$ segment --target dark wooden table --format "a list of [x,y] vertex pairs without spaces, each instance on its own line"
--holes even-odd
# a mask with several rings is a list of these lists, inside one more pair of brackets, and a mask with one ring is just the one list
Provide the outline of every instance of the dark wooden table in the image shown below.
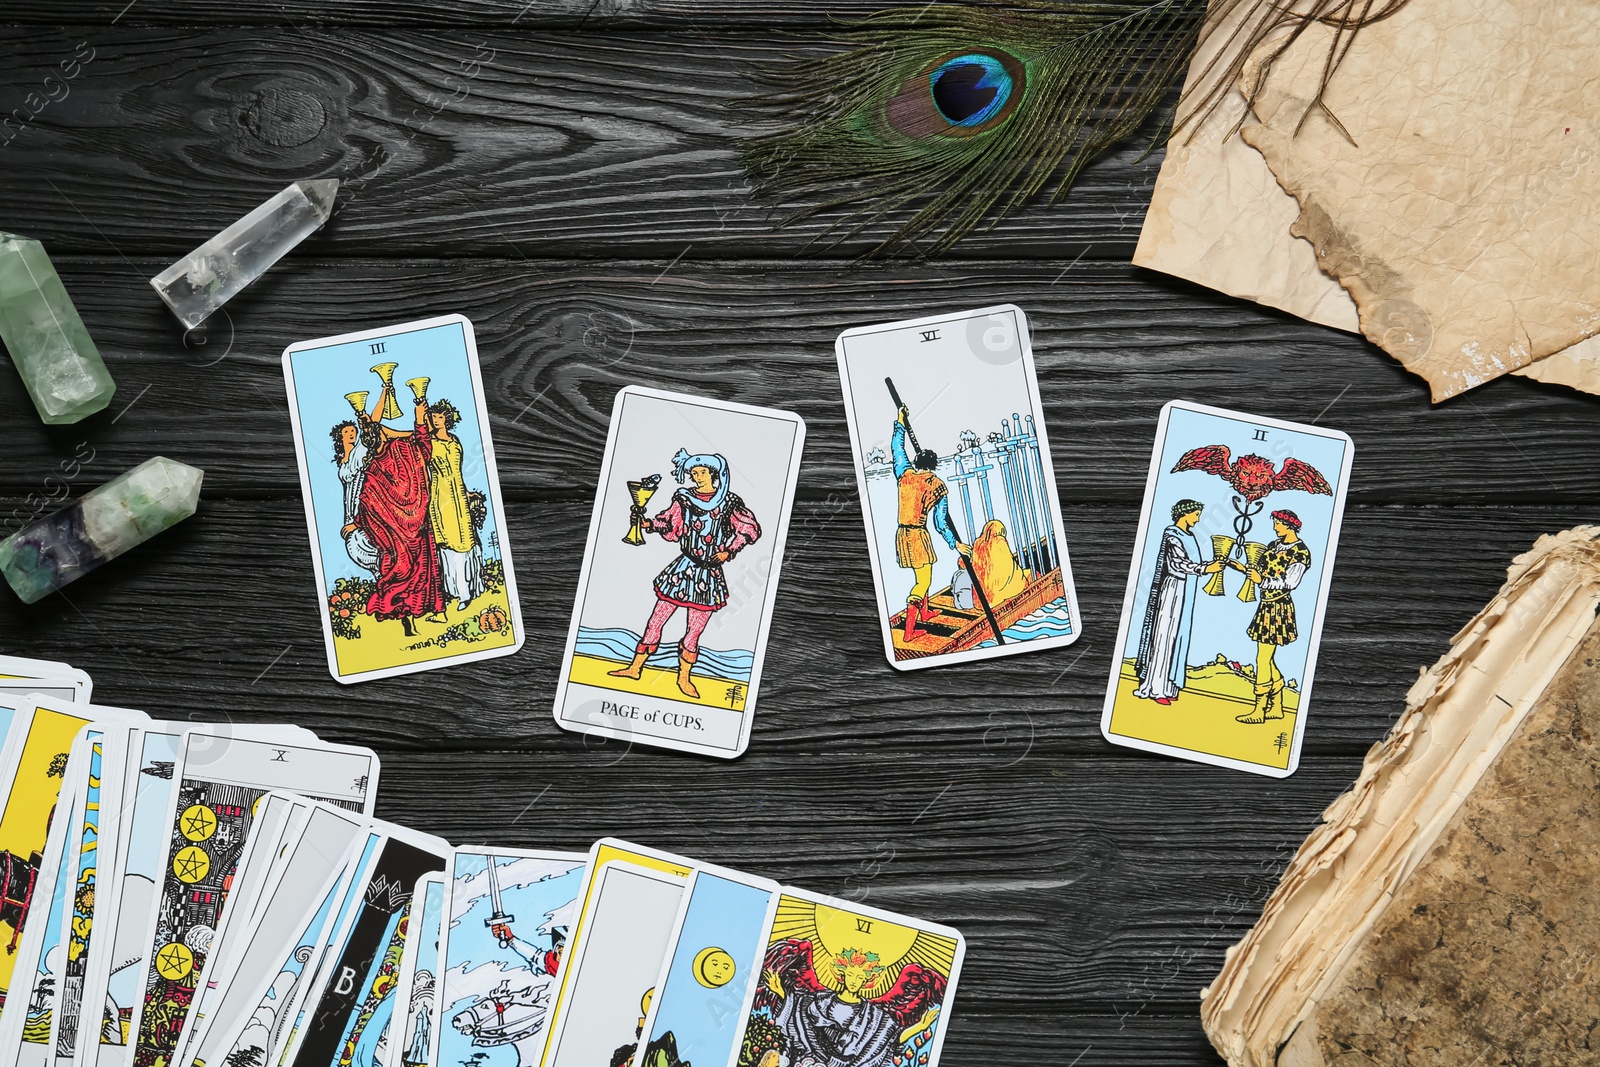
[[[875,0],[343,0],[54,0],[0,10],[1,227],[44,239],[120,385],[110,410],[74,427],[43,428],[9,368],[0,371],[3,511],[86,489],[157,453],[207,470],[200,515],[33,609],[0,594],[0,652],[67,660],[92,672],[100,700],[174,718],[302,722],[331,739],[374,745],[385,759],[379,813],[459,841],[578,847],[612,833],[959,926],[971,949],[945,1056],[950,1064],[1216,1064],[1197,1021],[1197,993],[1251,922],[1293,850],[1401,709],[1406,687],[1500,583],[1507,563],[1539,534],[1596,519],[1600,409],[1593,398],[1508,378],[1432,408],[1423,385],[1368,343],[1128,266],[1159,161],[1132,148],[1096,165],[1067,204],[1022,212],[934,263],[858,263],[864,243],[807,251],[821,224],[778,230],[736,165],[748,69],[836,15],[870,12]],[[1156,415],[1175,396],[1341,427],[1358,442],[1350,500],[1301,770],[1281,782],[1147,756],[1103,743],[1098,718]],[[549,705],[614,390],[632,382],[799,410],[810,435],[751,752],[732,764],[587,742],[554,728]],[[843,327],[1006,300],[1029,311],[1087,635],[1069,650],[912,675],[894,673],[882,658],[831,344]],[[350,688],[327,676],[279,361],[289,342],[450,312],[476,322],[530,638],[517,658]],[[145,280],[293,178],[343,179],[336,219],[201,331],[184,335]],[[74,453],[93,454],[76,478],[60,474]]]

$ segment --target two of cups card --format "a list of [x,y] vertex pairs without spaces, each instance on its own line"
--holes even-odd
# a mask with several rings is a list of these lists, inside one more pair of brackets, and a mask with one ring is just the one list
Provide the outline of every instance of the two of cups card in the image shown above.
[[[1337,431],[1177,401],[1162,408],[1101,723],[1109,742],[1262,774],[1286,777],[1298,763],[1354,446]],[[631,386],[616,394],[553,710],[562,729],[730,759],[748,747],[805,437],[805,423],[792,413]],[[844,331],[835,349],[885,658],[895,669],[910,670],[1062,648],[1083,632],[1026,315],[1005,305]],[[291,345],[284,363],[330,673],[346,683],[516,653],[524,632],[472,325],[461,315]]]

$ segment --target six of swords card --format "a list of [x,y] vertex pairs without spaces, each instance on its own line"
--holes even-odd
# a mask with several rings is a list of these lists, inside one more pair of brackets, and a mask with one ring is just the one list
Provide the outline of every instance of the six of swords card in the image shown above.
[[804,438],[804,422],[792,413],[628,386],[616,396],[579,586],[555,696],[554,718],[563,729],[725,758],[738,757],[748,745]]
[[1004,306],[848,330],[839,336],[836,349],[882,629],[883,648],[891,666],[912,669],[1069,645],[1081,635],[1081,625],[1025,316],[1019,308]]
[[459,314],[295,344],[282,357],[316,580],[318,610],[331,674],[341,683],[380,678],[515,653],[524,636],[472,324]]
[[1297,767],[1310,702],[1317,650],[1353,456],[1351,438],[1337,431],[1175,401],[1161,412],[1103,714],[1102,731],[1110,742],[1276,777],[1286,777]]

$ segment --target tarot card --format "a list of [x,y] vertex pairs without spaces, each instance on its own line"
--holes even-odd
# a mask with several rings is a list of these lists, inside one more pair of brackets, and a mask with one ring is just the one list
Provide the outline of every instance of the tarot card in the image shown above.
[[384,1067],[427,1067],[434,1062],[431,1051],[440,1019],[438,992],[439,954],[445,893],[445,874],[432,872],[419,879],[413,894],[413,902],[395,997],[395,1017],[401,1023],[387,1044]]
[[314,989],[304,1012],[304,1023],[289,1061],[304,1067],[321,1067],[346,1061],[343,1050],[350,1051],[349,1063],[370,1067],[381,1062],[384,1050],[382,1043],[393,1008],[394,979],[398,971],[404,936],[403,922],[407,918],[417,880],[425,873],[443,870],[451,847],[444,840],[385,824],[386,837],[376,853],[365,883],[332,943]]
[[89,702],[92,694],[92,683],[87,673],[63,663],[19,657],[0,656],[0,704],[9,707],[10,701],[23,699],[29,694],[36,694],[70,703]]
[[964,937],[956,930],[789,888],[781,893],[766,941],[762,974],[740,1043],[741,1063],[836,1063],[859,1067],[936,1066],[943,1044],[965,950]]
[[[114,819],[105,819],[100,837],[93,912],[99,935],[90,937],[83,955],[84,972],[81,1004],[102,1006],[97,1020],[93,1007],[82,1011],[78,1023],[78,1040],[73,1048],[72,1067],[98,1062],[99,1044],[122,1040],[122,1012],[110,1002],[107,992],[114,946],[122,935],[120,920],[122,885],[129,862],[128,851],[137,814],[138,801],[146,780],[143,771],[147,730],[159,724],[149,723],[127,727],[120,772],[120,793]],[[147,896],[141,914],[149,910]],[[165,810],[165,793],[160,807]]]
[[849,330],[838,337],[836,348],[887,659],[895,668],[913,669],[1062,646],[1077,641],[1081,626],[1025,315],[1013,305],[1002,306]]
[[686,876],[621,860],[597,864],[587,882],[582,921],[564,963],[561,996],[543,1060],[546,1067],[575,1067],[596,1063],[613,1064],[633,1061],[684,892]]
[[1275,777],[1291,775],[1298,765],[1320,636],[1353,455],[1353,441],[1341,432],[1173,400],[1161,412],[1102,720],[1102,733],[1112,743]]
[[235,932],[232,910],[227,921],[229,940],[235,940],[234,963],[226,980],[185,1029],[191,1033],[183,1062],[222,1063],[244,1030],[258,1020],[264,1039],[269,1019],[252,1020],[264,999],[281,1004],[287,991],[286,984],[297,980],[301,967],[295,967],[285,979],[285,949],[299,947],[291,932],[305,930],[330,904],[331,897],[366,836],[367,820],[356,814],[318,802],[304,802],[305,818],[292,821],[294,831],[284,842],[285,860],[261,896],[250,922]]
[[0,655],[0,739],[0,781],[8,780],[13,772],[23,730],[12,729],[19,722],[17,709],[26,707],[31,696],[35,695],[67,703],[89,703],[93,685],[86,673],[59,662]]
[[456,1064],[472,1061],[473,1054],[486,1055],[513,1066],[537,1064],[546,1046],[548,1018],[561,957],[574,922],[588,856],[574,853],[490,848],[456,848],[447,873],[445,907],[438,952],[439,1023],[426,1062]]
[[[591,848],[580,892],[576,923],[568,939],[569,946],[560,972],[551,1032],[558,1032],[560,1017],[571,994],[573,945],[581,938],[598,897],[600,883],[597,879],[598,868],[613,862],[624,862],[671,877],[681,888],[696,867],[695,863],[687,858],[612,838],[598,840]],[[541,1061],[541,1067],[550,1063],[554,1049],[552,1044]],[[665,954],[664,943],[656,961],[658,967]],[[657,976],[647,975],[641,991]],[[663,935],[670,934],[670,921]],[[647,956],[654,950],[644,950]]]
[[[0,886],[25,887],[42,883],[39,868],[52,815],[61,794],[64,773],[76,735],[94,720],[110,723],[138,721],[144,714],[89,704],[70,704],[44,697],[32,697],[20,711],[12,727],[18,741],[14,768],[0,821]],[[22,929],[32,905],[29,893],[5,892],[0,900],[0,938],[9,950],[0,954],[0,998],[9,990],[18,958],[15,953]],[[0,1008],[0,1023],[6,1017]]]
[[293,841],[299,836],[309,816],[309,807],[292,794],[274,792],[263,795],[255,804],[256,814],[251,824],[244,847],[235,862],[228,893],[227,906],[218,919],[205,960],[204,981],[198,985],[185,1014],[171,1058],[173,1064],[190,1063],[195,1043],[207,1033],[215,1007],[224,990],[232,985],[243,939],[236,931],[247,934],[256,922],[256,911],[269,885],[274,883]]
[[617,395],[555,702],[555,720],[563,729],[726,758],[738,757],[748,744],[805,433],[803,420],[792,413],[628,386]]
[[667,956],[641,1035],[646,1053],[635,1061],[647,1065],[709,1064],[715,1067],[734,1067],[743,1023],[752,1006],[764,956],[766,931],[770,929],[779,893],[777,883],[728,870],[700,868],[690,876]]
[[42,1048],[43,1056],[25,1055],[18,1061],[66,1067],[72,1063],[79,1040],[98,1038],[99,1008],[85,1017],[83,991],[98,917],[105,915],[99,909],[99,874],[115,868],[127,748],[135,727],[109,724],[99,731],[100,741],[95,742],[95,728],[85,731],[90,748],[90,763],[81,808],[74,809],[71,833],[77,838],[63,866],[66,892],[61,908],[53,946],[47,946],[44,960],[54,981],[54,998],[48,1037]]
[[208,953],[228,898],[227,890],[262,797],[275,790],[294,792],[368,815],[374,800],[379,761],[370,749],[280,738],[279,734],[234,729],[224,730],[191,729],[184,734],[174,772],[177,783],[166,818],[161,881],[153,907],[153,936],[148,943],[145,988],[133,1022],[135,1067],[167,1062],[175,1051],[187,1010],[202,979]]
[[51,819],[45,846],[39,858],[38,877],[28,896],[32,922],[25,922],[20,938],[6,949],[16,957],[8,997],[13,1007],[0,1022],[0,1049],[6,1049],[14,1062],[26,1061],[29,1067],[41,1067],[49,1058],[48,1040],[57,999],[55,970],[59,967],[59,938],[64,909],[69,906],[72,842],[84,817],[86,791],[90,775],[99,767],[89,754],[101,746],[102,733],[90,727],[77,735],[63,769],[58,808],[64,818]]
[[511,654],[521,647],[524,635],[472,324],[463,316],[452,315],[291,345],[284,353],[284,367],[330,672],[340,682],[356,682]]
[[189,727],[188,723],[150,722],[134,728],[130,735],[115,867],[97,886],[97,911],[103,910],[106,918],[102,936],[91,941],[83,999],[84,1004],[105,1004],[98,1041],[86,1040],[79,1043],[74,1060],[75,1067],[100,1067],[102,1050],[107,1052],[107,1064],[119,1059],[116,1053],[129,1048],[130,1026],[137,996],[142,992],[143,963],[150,936],[150,912],[165,853],[163,831],[173,785],[172,776],[183,731]]

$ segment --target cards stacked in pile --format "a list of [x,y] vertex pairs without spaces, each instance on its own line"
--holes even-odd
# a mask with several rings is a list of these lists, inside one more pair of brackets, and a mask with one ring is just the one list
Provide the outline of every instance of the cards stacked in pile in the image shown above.
[[0,959],[0,1066],[19,1067],[420,1067],[436,1063],[474,1067],[895,1067],[936,1064],[965,948],[956,931],[778,885],[768,880],[608,838],[584,853],[453,846],[445,840],[372,818],[380,761],[369,749],[326,743],[305,729],[157,721],[140,712],[89,704],[90,679],[64,665],[0,658],[0,792],[0,939],[10,939]]

